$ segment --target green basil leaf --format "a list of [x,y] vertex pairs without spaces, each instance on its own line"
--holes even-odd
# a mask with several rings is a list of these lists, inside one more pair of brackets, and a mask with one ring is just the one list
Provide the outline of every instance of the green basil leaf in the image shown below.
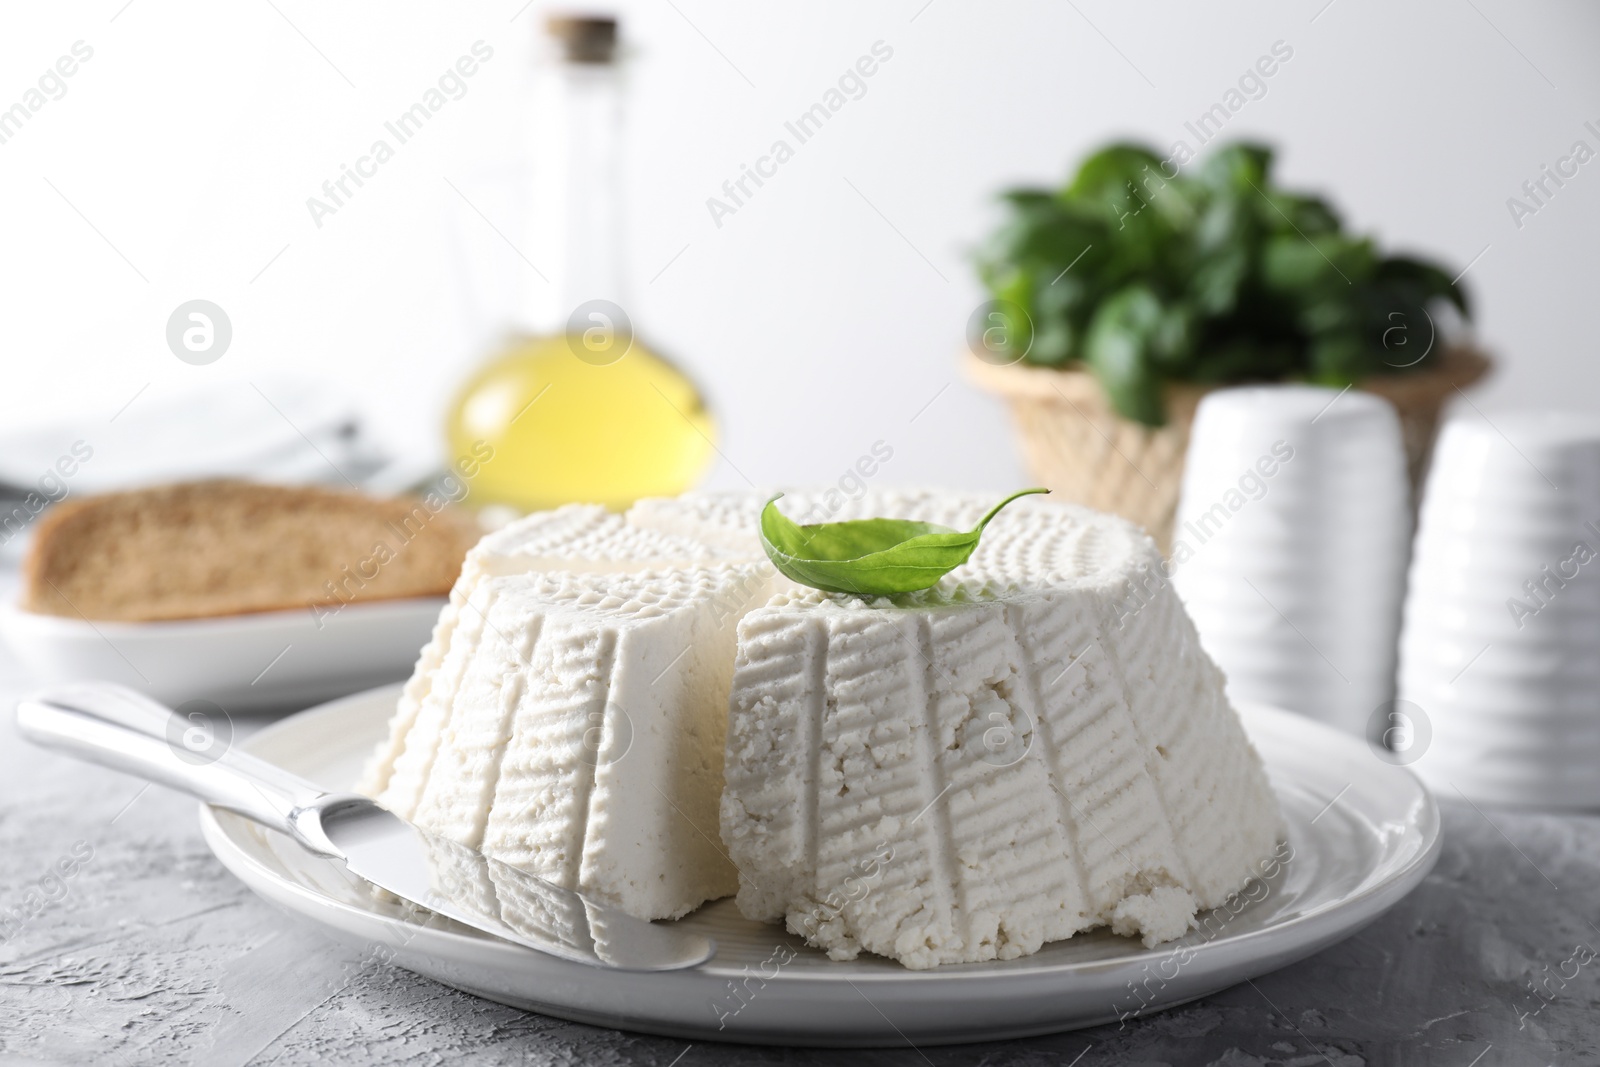
[[1216,190],[1234,190],[1249,191],[1266,185],[1273,161],[1273,150],[1265,145],[1252,142],[1240,142],[1218,147],[1199,168],[1198,179]]
[[1333,387],[1347,386],[1362,377],[1369,368],[1369,351],[1358,334],[1349,332],[1332,334],[1314,339],[1310,346],[1310,377],[1315,383]]
[[1221,316],[1233,312],[1239,305],[1241,291],[1251,268],[1249,251],[1246,247],[1223,248],[1215,254],[1201,259],[1196,263],[1187,280],[1187,285],[1200,311],[1211,316]]
[[1070,198],[1093,201],[1099,204],[1115,203],[1120,208],[1128,194],[1130,185],[1135,186],[1151,172],[1161,173],[1162,161],[1158,155],[1146,146],[1128,143],[1114,143],[1094,153],[1081,163],[1077,174],[1065,191]]
[[1164,425],[1165,417],[1161,381],[1152,364],[1155,335],[1162,330],[1166,312],[1159,298],[1145,285],[1133,285],[1122,290],[1101,304],[1090,324],[1085,343],[1085,360],[1117,410],[1124,417],[1152,426]]
[[1260,221],[1270,231],[1295,233],[1308,237],[1340,233],[1343,224],[1337,212],[1330,204],[1318,197],[1290,193],[1281,189],[1263,187],[1255,205]]
[[1021,496],[1050,492],[1042,488],[1031,488],[1012,494],[989,511],[972,530],[963,532],[932,523],[882,518],[804,525],[796,524],[777,509],[776,502],[783,494],[772,497],[763,508],[760,523],[761,544],[776,568],[791,580],[823,591],[873,596],[911,592],[933,586],[947,573],[968,560],[988,523],[1003,507]]
[[[998,357],[1019,359],[1031,349],[1033,342],[1033,326],[1031,308],[1034,279],[1027,269],[1018,268],[993,289],[995,298],[1003,303],[1002,308],[992,310],[989,322],[999,330],[986,330],[982,339],[983,347]],[[1021,314],[1016,314],[1016,309],[1021,309]],[[994,321],[997,314],[999,321]]]
[[1397,349],[1407,323],[1422,345],[1438,302],[1450,301],[1464,318],[1471,309],[1466,293],[1443,267],[1425,260],[1384,255],[1373,241],[1348,229],[1330,202],[1277,184],[1272,151],[1263,144],[1216,145],[1207,159],[1179,171],[1141,144],[1112,144],[1086,158],[1062,188],[1018,188],[1003,196],[1003,223],[975,257],[989,295],[1022,306],[1030,318],[1005,351],[1037,366],[1081,366],[1093,373],[1120,415],[1152,426],[1164,422],[1164,383],[1289,379],[1343,382],[1430,365],[1427,358],[1409,362]]
[[1425,294],[1424,299],[1439,298],[1448,300],[1457,307],[1463,317],[1470,318],[1471,314],[1465,290],[1455,283],[1446,272],[1432,264],[1409,257],[1396,256],[1387,258],[1379,264],[1375,276],[1378,281],[1383,282],[1403,280],[1412,281],[1421,286]]

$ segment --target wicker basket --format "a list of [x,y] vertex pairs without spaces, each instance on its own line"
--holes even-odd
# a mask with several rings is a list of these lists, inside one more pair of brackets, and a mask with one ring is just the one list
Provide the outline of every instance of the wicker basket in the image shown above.
[[[964,364],[970,380],[1003,397],[1009,404],[1032,477],[1067,500],[1118,514],[1147,528],[1165,552],[1169,547],[1190,432],[1199,402],[1212,387],[1189,383],[1168,383],[1166,394],[1168,423],[1155,429],[1117,415],[1090,373],[1077,369],[1060,370],[1019,365],[997,366],[967,353]],[[1435,367],[1411,374],[1377,376],[1360,383],[1360,388],[1391,400],[1399,411],[1413,487],[1418,486],[1427,467],[1442,407],[1452,394],[1486,375],[1491,362],[1476,350],[1457,348],[1445,351]]]

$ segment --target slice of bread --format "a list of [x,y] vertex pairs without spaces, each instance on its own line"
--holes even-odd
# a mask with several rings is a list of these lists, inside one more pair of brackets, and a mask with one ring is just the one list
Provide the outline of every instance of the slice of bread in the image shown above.
[[41,518],[23,570],[22,609],[38,613],[101,620],[146,621],[200,618],[300,608],[322,616],[349,602],[446,595],[458,574],[465,554],[480,536],[474,521],[441,498],[378,498],[319,488],[293,488],[232,481],[203,481],[88,497],[55,505]]

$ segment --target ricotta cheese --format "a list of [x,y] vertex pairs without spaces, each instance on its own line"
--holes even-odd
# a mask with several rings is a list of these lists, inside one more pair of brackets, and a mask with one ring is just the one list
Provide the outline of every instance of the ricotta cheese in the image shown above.
[[[779,922],[839,959],[866,949],[913,967],[1018,956],[1096,925],[1154,943],[1183,934],[1197,913],[1241,887],[1279,838],[1279,814],[1264,774],[1178,601],[1158,575],[1154,544],[1120,520],[1044,501],[1018,500],[993,521],[969,564],[932,591],[870,602],[801,589],[777,575],[760,551],[755,526],[764,495],[711,493],[640,502],[625,517],[583,506],[530,516],[488,537],[472,552],[367,773],[363,789],[406,818],[560,884],[605,896],[641,918],[672,918],[736,889],[743,914]],[[834,494],[786,496],[785,511],[808,522],[888,515],[969,528],[994,501],[941,493],[870,493],[852,501]]]
[[[961,579],[920,594],[870,601],[805,591],[781,596],[743,618],[732,693],[721,829],[740,874],[739,908],[750,918],[781,922],[840,960],[866,949],[913,967],[1016,957],[1101,924],[1154,945],[1189,930],[1198,909],[1217,906],[1243,885],[1278,840],[1283,826],[1262,766],[1224,696],[1222,675],[1200,648],[1195,630],[1161,574],[1154,544],[1119,520],[1045,502],[1020,501],[995,520]],[[964,527],[981,514],[986,501],[933,497],[872,504],[876,511]]]
[[399,704],[388,735],[370,762],[360,788],[391,810],[426,828],[567,887],[592,892],[643,918],[674,918],[735,889],[737,876],[717,836],[728,693],[738,619],[748,605],[766,601],[774,587],[771,567],[636,526],[600,508],[571,507],[530,517],[485,538],[472,553]]

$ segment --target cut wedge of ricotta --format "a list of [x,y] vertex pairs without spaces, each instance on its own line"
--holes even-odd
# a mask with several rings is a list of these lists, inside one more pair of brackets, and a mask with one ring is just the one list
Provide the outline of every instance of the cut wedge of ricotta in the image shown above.
[[472,553],[397,708],[388,737],[370,761],[361,788],[398,815],[566,888],[594,893],[643,918],[673,918],[735,890],[736,874],[717,835],[728,692],[739,616],[773,592],[772,568],[635,526],[599,508],[571,507],[531,517],[484,539]]
[[[736,889],[743,914],[781,923],[841,960],[866,949],[914,967],[1017,956],[1098,925],[1154,943],[1182,935],[1197,914],[1241,888],[1276,844],[1282,825],[1263,771],[1146,537],[1118,519],[1037,499],[1019,500],[993,521],[969,563],[931,591],[872,602],[802,589],[779,577],[761,553],[755,527],[764,495],[731,492],[641,502],[624,516],[578,506],[532,516],[486,538],[472,553],[367,774],[365,789],[398,814],[559,884],[602,895],[642,918],[676,917]],[[888,515],[969,529],[994,500],[943,493],[868,493],[853,501],[834,494],[789,494],[785,512],[810,522]]]

